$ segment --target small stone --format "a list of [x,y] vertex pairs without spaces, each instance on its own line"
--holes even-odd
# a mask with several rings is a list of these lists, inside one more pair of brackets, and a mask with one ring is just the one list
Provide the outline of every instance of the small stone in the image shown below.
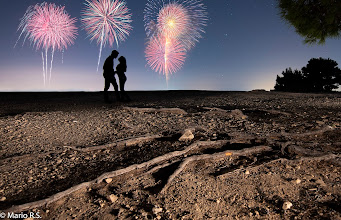
[[301,180],[300,179],[296,179],[295,182],[296,184],[300,184],[301,182]]
[[156,219],[160,220],[162,217],[158,215],[156,218]]
[[118,197],[116,195],[112,194],[109,196],[110,201],[113,203],[117,201],[118,199]]
[[249,169],[248,171],[247,169],[245,172],[246,175],[249,175],[250,173]]
[[287,210],[291,208],[293,204],[291,202],[288,201],[284,202],[284,203],[282,207],[284,210]]
[[143,217],[147,217],[149,214],[147,212],[143,210],[142,212],[141,210],[141,213]]
[[163,209],[159,207],[154,207],[152,210],[154,214],[157,214],[163,211]]
[[192,130],[186,130],[183,135],[179,138],[179,141],[190,141],[194,139],[194,136],[192,132],[190,131]]
[[0,201],[2,202],[6,200],[6,197],[1,197]]
[[109,178],[105,179],[105,182],[108,183],[112,182],[112,178]]

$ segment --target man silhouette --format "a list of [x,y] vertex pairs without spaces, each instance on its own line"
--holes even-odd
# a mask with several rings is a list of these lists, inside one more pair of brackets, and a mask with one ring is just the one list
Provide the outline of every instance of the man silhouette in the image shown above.
[[104,94],[104,98],[105,102],[109,102],[108,92],[110,85],[111,84],[112,84],[114,88],[117,101],[121,100],[120,99],[119,93],[118,90],[118,85],[115,78],[115,72],[113,67],[114,65],[114,59],[118,57],[119,52],[115,50],[113,50],[111,54],[105,61],[103,67],[103,76],[105,80]]

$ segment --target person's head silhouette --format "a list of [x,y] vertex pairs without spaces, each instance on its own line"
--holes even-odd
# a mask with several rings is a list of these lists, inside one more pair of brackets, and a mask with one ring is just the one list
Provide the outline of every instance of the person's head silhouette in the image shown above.
[[117,50],[113,50],[111,54],[111,55],[113,58],[117,58],[119,53]]
[[120,56],[122,57],[119,57],[118,61],[122,64],[125,64],[126,66],[126,60],[124,56]]

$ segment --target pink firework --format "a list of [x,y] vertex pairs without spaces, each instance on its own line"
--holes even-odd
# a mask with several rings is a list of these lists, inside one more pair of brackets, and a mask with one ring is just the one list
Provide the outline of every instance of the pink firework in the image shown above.
[[158,28],[161,34],[167,37],[168,38],[173,38],[177,39],[180,35],[185,35],[189,28],[189,17],[188,17],[186,9],[182,7],[182,5],[176,3],[172,3],[165,6],[160,10],[157,21],[158,21]]
[[179,70],[183,66],[187,52],[194,47],[196,42],[202,37],[200,33],[204,33],[203,27],[206,26],[207,16],[206,9],[201,0],[147,0],[146,7],[144,11],[145,30],[149,41],[146,50],[146,56],[147,64],[155,71],[166,75],[166,80],[168,83],[169,75]]
[[100,50],[97,68],[97,72],[100,61],[102,49],[108,42],[111,48],[116,41],[117,47],[120,41],[125,40],[129,34],[129,32],[133,27],[129,24],[132,22],[130,14],[125,2],[120,0],[86,0],[86,7],[82,14],[82,21],[91,41],[97,38],[97,43],[100,44]]
[[49,48],[53,51],[51,53],[52,59],[51,57],[50,73],[49,82],[51,81],[52,71],[52,67],[55,49],[56,50],[64,51],[68,46],[73,44],[77,34],[77,27],[75,26],[76,18],[70,18],[70,15],[65,11],[65,7],[57,6],[54,4],[44,2],[44,3],[29,7],[26,12],[24,16],[21,20],[19,27],[21,29],[21,33],[19,37],[26,32],[25,39],[28,37],[31,41],[35,45],[37,50],[42,49],[43,70],[44,86],[47,79],[48,60],[47,56]]
[[76,37],[77,29],[75,25],[76,19],[71,19],[64,9],[64,7],[60,7],[53,4],[44,3],[41,5],[35,5],[35,12],[28,23],[27,29],[30,34],[30,37],[38,49],[43,48],[47,50],[51,48],[53,50],[57,49],[61,51],[64,49],[67,49],[68,45],[72,45]]
[[181,68],[185,61],[186,52],[183,46],[180,42],[175,39],[170,39],[159,35],[150,40],[145,52],[146,54],[146,59],[148,64],[151,68],[157,72],[162,73],[166,76],[167,83],[169,78],[169,74],[175,73],[177,71]]

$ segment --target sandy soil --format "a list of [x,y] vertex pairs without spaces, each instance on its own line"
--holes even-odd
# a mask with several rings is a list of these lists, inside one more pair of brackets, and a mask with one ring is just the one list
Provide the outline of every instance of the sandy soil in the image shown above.
[[341,219],[341,170],[340,166],[341,138],[341,94],[303,94],[268,92],[218,92],[196,91],[170,91],[166,92],[129,92],[132,102],[124,103],[113,102],[109,104],[102,102],[102,93],[0,93],[0,210],[0,214],[17,213],[26,214],[39,212],[43,219]]

